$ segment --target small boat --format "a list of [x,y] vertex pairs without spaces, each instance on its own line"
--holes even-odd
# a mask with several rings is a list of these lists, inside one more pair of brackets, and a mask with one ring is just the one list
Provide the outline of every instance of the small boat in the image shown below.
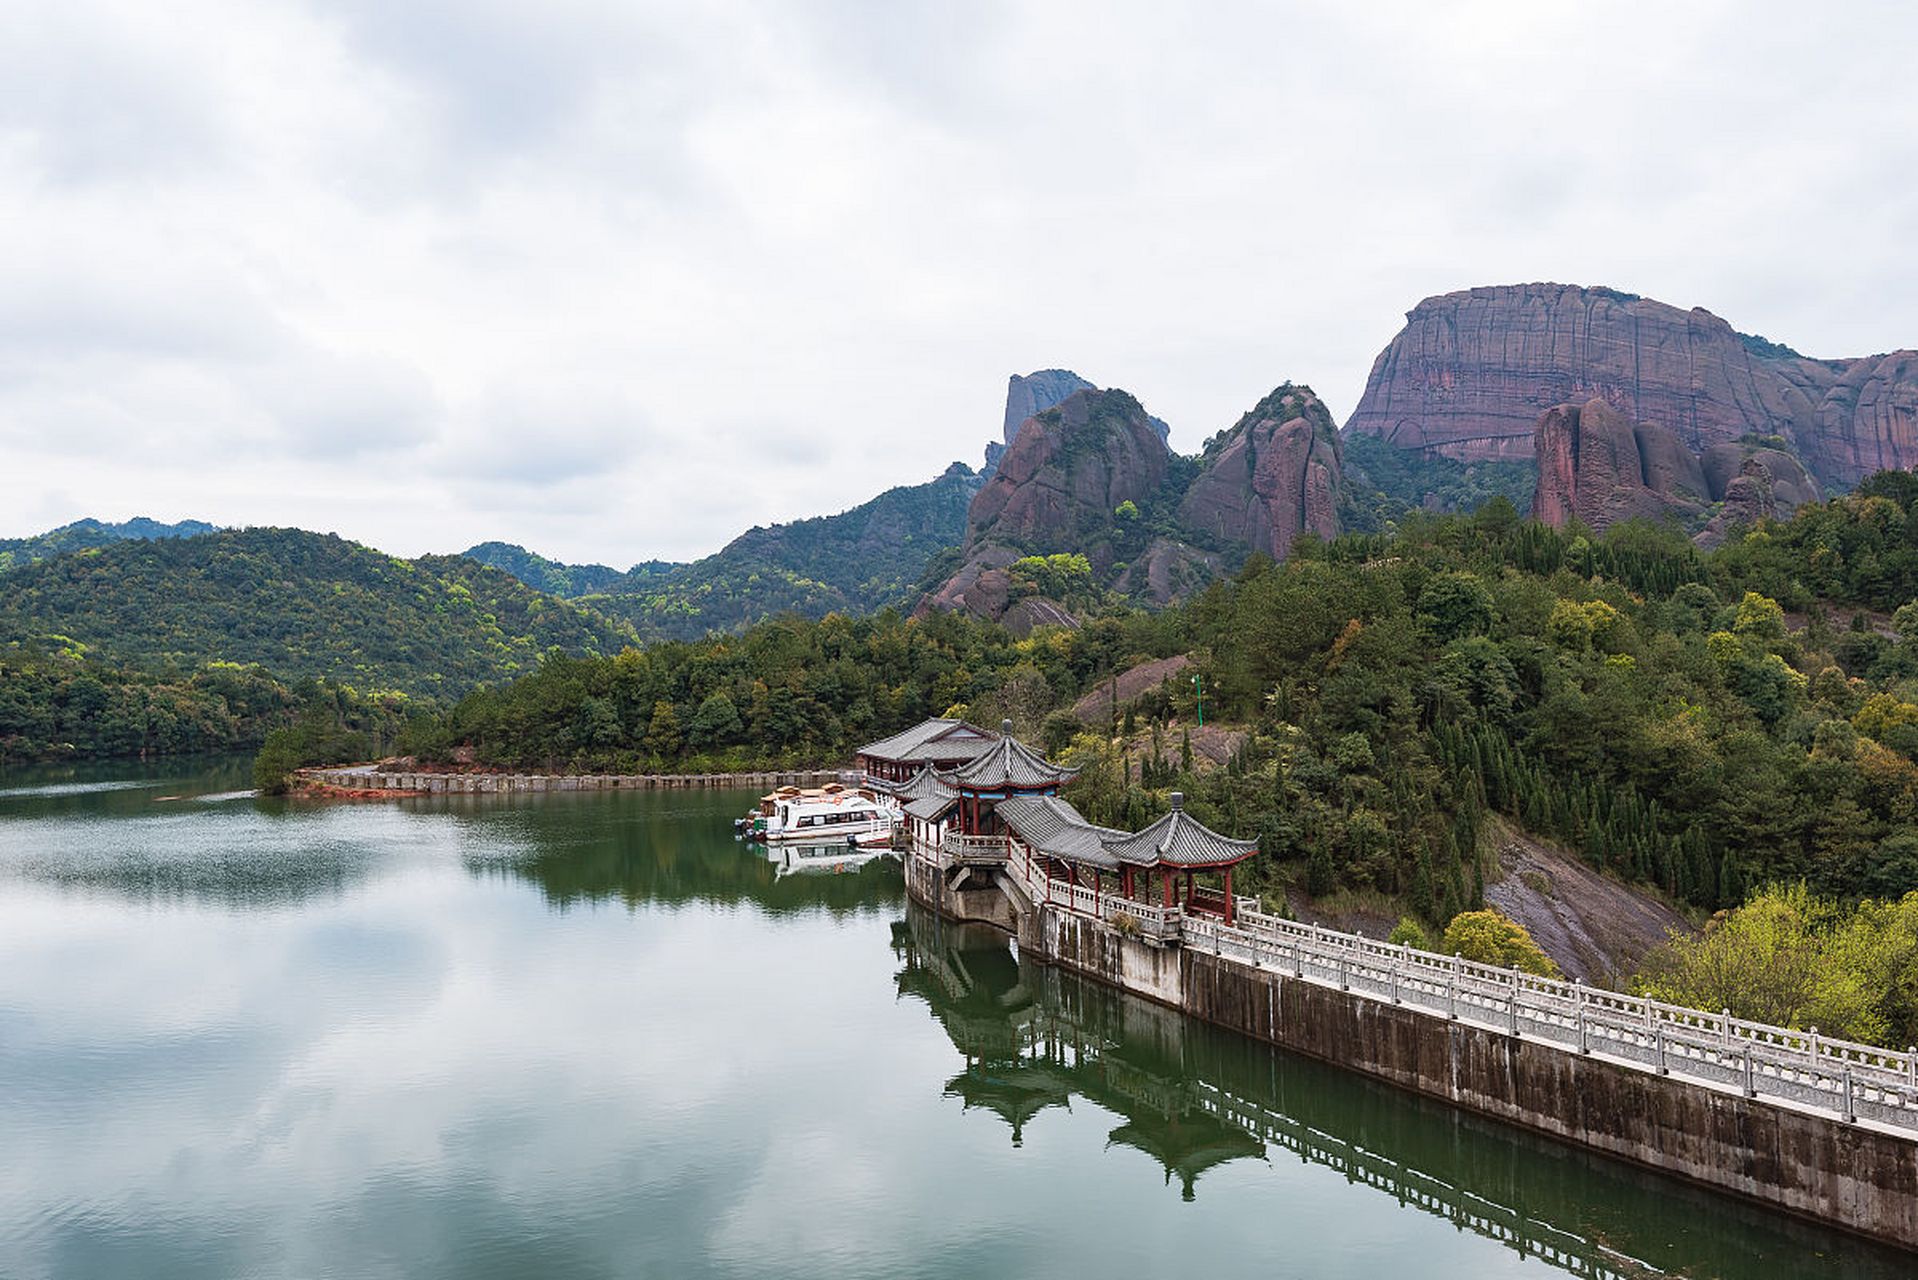
[[888,844],[901,816],[896,802],[867,790],[832,784],[815,789],[784,787],[763,797],[757,808],[735,822],[735,831],[745,839],[781,843],[797,841],[830,843],[843,848],[850,839]]
[[862,793],[852,792],[837,797],[805,798],[781,801],[767,822],[762,838],[773,843],[830,840],[842,842],[848,837],[883,835],[888,841],[899,817],[897,809]]

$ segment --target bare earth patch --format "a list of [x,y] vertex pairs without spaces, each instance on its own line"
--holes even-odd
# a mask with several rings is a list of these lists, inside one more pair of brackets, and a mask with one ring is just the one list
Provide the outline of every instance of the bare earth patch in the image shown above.
[[1617,985],[1636,971],[1643,956],[1675,930],[1689,932],[1691,927],[1682,915],[1651,894],[1610,879],[1579,860],[1514,830],[1504,832],[1499,847],[1500,877],[1485,888],[1486,902],[1525,927],[1568,976],[1590,983]]
[[1118,700],[1121,705],[1142,695],[1191,665],[1191,658],[1185,654],[1139,663],[1092,690],[1074,704],[1071,713],[1084,723],[1092,725],[1108,724],[1112,719],[1113,687],[1116,682]]

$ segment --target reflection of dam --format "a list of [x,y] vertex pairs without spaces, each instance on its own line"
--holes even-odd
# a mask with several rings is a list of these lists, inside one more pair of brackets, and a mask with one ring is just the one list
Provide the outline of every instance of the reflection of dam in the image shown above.
[[1148,1153],[1189,1200],[1208,1170],[1236,1161],[1294,1156],[1418,1209],[1577,1277],[1640,1277],[1676,1271],[1715,1276],[1777,1276],[1814,1251],[1849,1276],[1902,1276],[1904,1259],[1886,1250],[1511,1130],[1212,1027],[1050,965],[1021,964],[995,928],[954,924],[915,907],[893,928],[900,994],[924,1001],[964,1060],[944,1091],[967,1109],[987,1110],[1006,1122],[1015,1145],[1025,1141],[1034,1118],[1080,1099],[1123,1117],[1107,1140]]

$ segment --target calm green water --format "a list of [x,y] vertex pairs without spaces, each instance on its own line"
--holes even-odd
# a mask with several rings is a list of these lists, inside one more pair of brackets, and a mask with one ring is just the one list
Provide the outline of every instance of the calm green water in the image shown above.
[[787,877],[729,833],[744,794],[581,795],[322,806],[263,803],[242,794],[244,768],[0,775],[0,1275],[102,1277],[1100,1276],[1489,1277],[1673,1272],[1733,1277],[1910,1275],[1910,1260],[1459,1115],[1016,960],[1003,937],[943,924],[906,905],[895,865]]

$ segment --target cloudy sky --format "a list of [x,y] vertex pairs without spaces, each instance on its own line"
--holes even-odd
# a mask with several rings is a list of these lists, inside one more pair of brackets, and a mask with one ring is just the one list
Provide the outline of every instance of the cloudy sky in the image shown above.
[[921,3],[916,0],[540,0],[14,0],[0,6],[0,537],[29,533],[84,515],[297,524],[409,554],[504,538],[561,558],[612,563],[706,553],[748,525],[832,511],[978,455],[998,427],[1007,374],[1058,365],[1136,393],[1190,452],[1281,380],[1311,382],[1343,418],[1373,359],[1419,297],[1475,284],[1540,279],[1609,284],[1718,314],[1815,355],[1859,354],[1918,344],[1918,11],[1907,5],[1436,3]]

